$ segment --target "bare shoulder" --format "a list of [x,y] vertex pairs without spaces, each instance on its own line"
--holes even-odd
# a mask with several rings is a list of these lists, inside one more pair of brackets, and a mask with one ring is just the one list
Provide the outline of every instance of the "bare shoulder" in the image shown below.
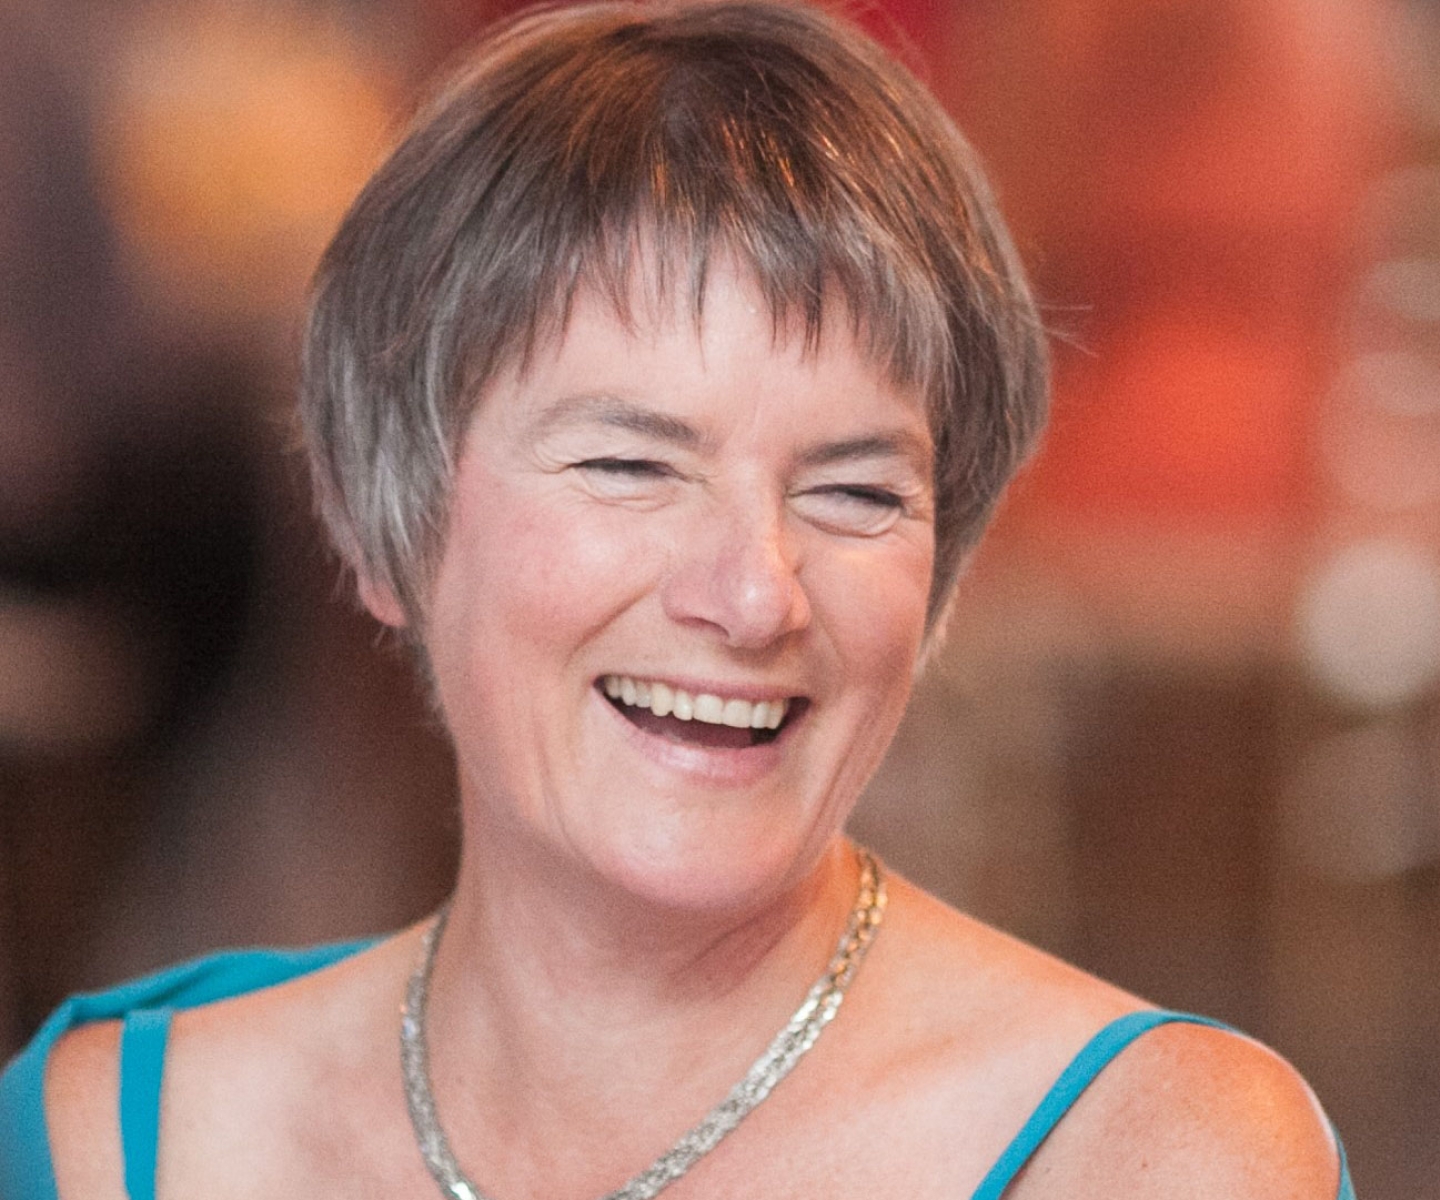
[[[1169,1200],[1264,1197],[1268,1200],[1335,1200],[1338,1177],[1337,1154],[1329,1127],[1312,1093],[1294,1068],[1263,1045],[1228,1030],[1178,1021],[1152,1028],[1123,1050],[1086,1089],[1006,1193],[1006,1197],[1165,1197]],[[902,880],[892,880],[892,905],[876,957],[890,937],[887,1023],[924,1039],[915,1056],[925,1067],[914,1079],[917,1092],[950,1130],[965,1128],[973,1156],[955,1159],[952,1183],[965,1195],[999,1156],[1069,1064],[1095,1034],[1115,1019],[1150,1007],[1143,1000],[936,901]]]
[[[373,1092],[393,1074],[398,1088],[398,1054],[394,1052],[397,1007],[414,938],[413,930],[295,979],[178,1014],[172,1027],[162,1098],[158,1174],[160,1194],[226,1197],[314,1193],[307,1183],[325,1163],[355,1162],[359,1141],[348,1136],[355,1123],[380,1129]],[[334,1104],[335,1096],[347,1097],[344,1105]]]
[[114,1020],[81,1026],[65,1034],[52,1048],[45,1072],[44,1104],[58,1194],[62,1200],[125,1200],[118,1114],[120,1023]]
[[1173,1023],[1153,1029],[1116,1058],[1083,1096],[1032,1162],[1016,1198],[1062,1194],[1077,1196],[1125,1194],[1138,1197],[1332,1200],[1338,1188],[1338,1152],[1318,1102],[1296,1070],[1269,1048],[1233,1032],[1194,1024]]
[[1101,1026],[1119,1016],[1145,1006],[1142,1000],[1018,939],[955,910],[907,881],[893,876],[889,880],[890,902],[884,934],[876,950],[887,957],[892,986],[910,1009],[928,1015],[927,1024],[948,1035],[969,1027],[979,1031],[986,1046],[1008,1049],[1044,1045],[1047,1053],[1069,1056]]
[[877,1161],[924,1162],[931,1178],[915,1194],[969,1195],[1007,1147],[1076,1053],[1107,1023],[1144,1005],[1140,1000],[946,905],[893,874],[888,880],[889,902],[882,930],[853,989],[854,999],[869,1010],[850,1027],[869,1031],[854,1055],[870,1067],[871,1093],[884,1104],[867,1115],[872,1128],[883,1131],[872,1151]]
[[[159,1181],[161,1194],[231,1196],[209,1179],[215,1167],[223,1168],[221,1178],[250,1179],[257,1163],[280,1171],[292,1166],[296,1152],[290,1136],[296,1128],[313,1129],[325,1123],[315,1115],[317,1088],[332,1095],[356,1091],[355,1080],[375,1065],[353,1051],[354,1046],[390,1047],[394,1012],[415,933],[408,932],[289,980],[177,1012],[168,1030],[160,1104]],[[109,1020],[81,1025],[63,1035],[50,1051],[46,1067],[43,1104],[59,1200],[124,1200],[124,1148],[120,1133],[121,1021]]]

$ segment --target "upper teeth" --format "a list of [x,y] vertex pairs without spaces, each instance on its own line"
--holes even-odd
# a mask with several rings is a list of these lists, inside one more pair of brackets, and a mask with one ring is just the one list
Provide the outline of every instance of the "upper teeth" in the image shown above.
[[683,721],[693,720],[738,728],[775,729],[781,724],[789,706],[788,698],[754,703],[741,699],[726,699],[710,693],[693,694],[661,682],[641,680],[626,676],[606,675],[601,682],[606,695],[628,706],[648,708],[657,716],[672,716]]

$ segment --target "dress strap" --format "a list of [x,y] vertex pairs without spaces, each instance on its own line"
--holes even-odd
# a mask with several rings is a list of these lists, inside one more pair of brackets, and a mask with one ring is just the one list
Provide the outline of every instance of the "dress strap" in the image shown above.
[[131,1011],[124,1017],[121,1034],[119,1064],[119,1110],[125,1185],[130,1200],[155,1200],[161,1094],[165,1053],[173,1010],[166,1007]]
[[1065,1069],[975,1191],[971,1200],[997,1200],[1065,1114],[1101,1071],[1122,1051],[1141,1035],[1157,1026],[1172,1022],[1185,1022],[1229,1029],[1220,1022],[1194,1015],[1162,1010],[1144,1010],[1125,1015],[1104,1026],[1082,1049]]

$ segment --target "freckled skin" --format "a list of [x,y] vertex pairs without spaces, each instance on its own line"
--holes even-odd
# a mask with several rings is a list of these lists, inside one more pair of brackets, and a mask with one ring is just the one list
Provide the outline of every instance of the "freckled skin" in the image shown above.
[[[525,376],[503,378],[484,396],[462,450],[445,550],[429,600],[427,639],[447,724],[456,742],[464,803],[520,837],[537,839],[577,867],[671,906],[724,905],[801,880],[836,835],[887,746],[907,701],[922,636],[933,554],[927,424],[918,397],[895,390],[862,356],[839,322],[808,355],[797,338],[775,341],[769,316],[740,277],[722,272],[713,282],[700,328],[683,312],[631,334],[594,299],[581,298],[564,339]],[[621,725],[594,685],[606,673],[763,687],[811,701],[764,768],[729,775],[699,753],[656,755]],[[840,462],[820,462],[816,447],[888,437],[920,453],[877,452]],[[858,487],[900,497],[899,510],[855,491]],[[694,434],[690,441],[670,435],[678,423]]]

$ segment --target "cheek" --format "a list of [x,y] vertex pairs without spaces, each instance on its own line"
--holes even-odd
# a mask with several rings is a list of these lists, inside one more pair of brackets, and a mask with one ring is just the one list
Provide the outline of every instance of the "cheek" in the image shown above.
[[837,715],[844,714],[831,731],[842,746],[836,751],[834,793],[852,807],[887,752],[902,719],[912,691],[922,642],[929,590],[931,555],[918,550],[886,558],[882,569],[846,572],[825,590],[832,602],[827,613],[833,644],[839,652],[841,676]]
[[828,560],[811,587],[811,603],[818,609],[823,605],[825,618],[845,656],[850,671],[878,685],[901,679],[906,694],[923,638],[934,556],[926,546],[902,544],[884,555],[875,555],[863,546],[850,555]]
[[496,658],[511,655],[564,655],[584,647],[585,639],[646,591],[663,556],[632,513],[603,509],[544,492],[495,486],[475,488],[454,518],[442,570],[445,618],[452,635],[483,632],[486,643],[470,646],[470,653],[484,660],[500,638],[509,649],[494,652]]

